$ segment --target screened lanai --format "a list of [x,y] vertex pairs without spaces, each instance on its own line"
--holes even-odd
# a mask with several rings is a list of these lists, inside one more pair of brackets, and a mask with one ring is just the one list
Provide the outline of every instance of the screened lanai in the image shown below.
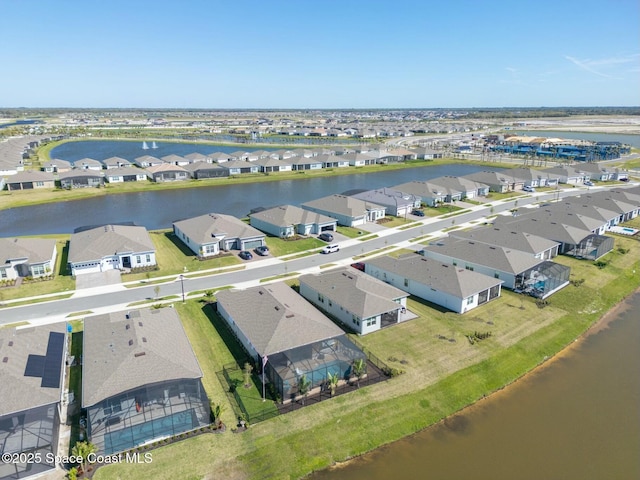
[[340,379],[348,379],[354,361],[358,359],[366,360],[366,355],[345,336],[341,335],[333,338],[298,347],[275,354],[269,355],[265,370],[268,380],[273,383],[276,391],[283,400],[289,399],[298,392],[297,386],[300,378],[304,375],[311,383],[311,388],[321,386],[327,379],[329,374],[337,373]]

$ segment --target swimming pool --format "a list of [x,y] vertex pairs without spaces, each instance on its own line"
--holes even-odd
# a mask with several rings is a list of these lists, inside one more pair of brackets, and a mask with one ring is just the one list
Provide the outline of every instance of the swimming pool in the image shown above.
[[104,443],[105,455],[110,455],[114,453],[123,451],[156,438],[166,437],[190,430],[194,428],[198,425],[193,409],[189,409],[181,412],[151,420],[146,422],[117,430],[113,432],[106,433],[104,437]]

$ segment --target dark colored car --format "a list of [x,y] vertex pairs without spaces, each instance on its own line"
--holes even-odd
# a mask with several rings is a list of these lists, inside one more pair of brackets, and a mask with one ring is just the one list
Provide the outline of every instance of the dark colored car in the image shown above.
[[333,240],[333,235],[329,234],[331,233],[323,232],[325,233],[321,233],[318,237],[319,239],[324,241],[327,242],[332,242]]
[[361,271],[365,271],[365,264],[361,262],[357,262],[352,264],[351,263],[351,267]]
[[260,246],[256,248],[255,247],[255,251],[258,255],[263,256],[267,256],[269,253],[269,248],[266,246]]
[[421,217],[424,217],[425,215],[424,211],[418,209],[414,209],[411,213],[414,215]]
[[253,255],[248,251],[242,251],[239,253],[239,257],[244,260],[249,260],[253,258]]

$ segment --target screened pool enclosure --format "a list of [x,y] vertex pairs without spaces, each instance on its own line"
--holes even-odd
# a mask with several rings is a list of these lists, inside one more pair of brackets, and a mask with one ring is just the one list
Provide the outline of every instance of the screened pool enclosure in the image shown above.
[[287,401],[295,396],[298,392],[298,383],[303,374],[311,383],[310,389],[321,386],[327,379],[329,374],[338,374],[339,379],[348,379],[351,373],[353,362],[358,359],[366,360],[365,354],[346,337],[340,336],[298,347],[269,356],[265,369],[266,377],[275,387],[277,393],[283,401]]

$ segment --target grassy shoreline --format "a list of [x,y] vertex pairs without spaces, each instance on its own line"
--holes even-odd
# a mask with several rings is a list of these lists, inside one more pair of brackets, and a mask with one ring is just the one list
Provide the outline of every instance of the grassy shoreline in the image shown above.
[[[584,283],[577,287],[570,285],[551,297],[551,305],[539,310],[532,300],[518,296],[508,292],[501,303],[491,303],[471,316],[453,316],[416,304],[412,306],[430,312],[427,319],[419,319],[361,338],[365,345],[385,361],[390,352],[401,352],[410,360],[405,374],[376,385],[254,425],[243,434],[206,435],[153,450],[153,463],[144,466],[122,464],[100,468],[96,473],[95,479],[142,478],[203,478],[214,474],[222,478],[298,478],[356,457],[437,423],[518,380],[541,365],[545,365],[571,345],[625,298],[640,287],[640,278],[633,272],[640,268],[640,241],[616,238],[616,243],[632,249],[627,253],[611,252],[607,266],[601,270],[591,263],[562,257],[561,262],[571,264],[575,279],[585,278]],[[441,343],[450,353],[451,366],[440,357],[420,363],[411,351],[421,351],[422,343],[411,344],[408,340],[418,338],[417,332],[433,343],[433,334],[441,330],[460,339],[466,328],[473,328],[479,317],[496,320],[494,337],[472,347],[459,340],[450,347],[447,342]],[[201,341],[213,332],[210,322],[199,318],[198,308],[191,308],[188,323],[196,329],[190,333]],[[511,327],[501,333],[498,318],[505,318],[505,312],[511,312]],[[218,351],[211,364],[224,361],[229,354]],[[208,389],[220,388],[209,378]],[[463,363],[456,363],[462,354],[469,356]],[[225,393],[218,390],[218,398]]]

